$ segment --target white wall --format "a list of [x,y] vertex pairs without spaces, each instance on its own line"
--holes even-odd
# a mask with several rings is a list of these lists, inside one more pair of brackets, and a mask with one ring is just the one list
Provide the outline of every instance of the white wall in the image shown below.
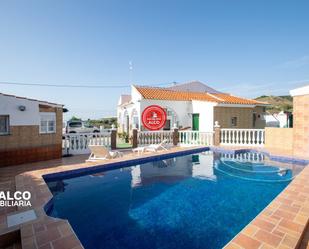
[[298,96],[305,95],[309,94],[309,85],[307,85],[296,89],[294,89],[290,91],[290,95],[294,97],[294,96]]
[[131,86],[131,100],[134,104],[135,103],[142,99],[142,96],[141,95],[134,86]]
[[144,109],[148,106],[153,105],[158,105],[162,107],[163,108],[169,108],[175,112],[177,116],[177,120],[179,121],[179,126],[185,127],[192,126],[192,119],[190,115],[187,114],[191,112],[192,112],[191,103],[192,102],[186,101],[174,101],[160,100],[156,100],[142,99],[140,102],[140,113],[142,113]]
[[[19,98],[2,95],[0,93],[0,115],[9,115],[10,122],[10,126],[34,125],[39,125],[40,120],[39,113],[39,102],[35,101],[31,101],[26,99],[19,99]],[[21,111],[18,109],[21,105],[26,107],[26,111]]]
[[272,115],[270,114],[264,116],[266,121],[266,126],[269,127],[278,127],[283,128],[287,127],[288,123],[288,115],[286,113],[282,112],[278,113],[276,113]]
[[[117,110],[117,121],[120,126],[120,131],[122,131],[123,125],[127,124],[126,123],[126,119],[123,115],[127,112],[129,116],[129,121],[131,125],[132,121],[132,114],[134,110],[136,111],[139,117],[140,117],[141,114],[140,109],[140,102],[141,96],[137,90],[136,91],[135,87],[131,86],[131,103],[124,106],[122,106],[118,105]],[[141,127],[141,122],[139,118],[139,122],[138,127]]]
[[276,115],[274,116],[279,120],[280,124],[280,128],[284,128],[287,127],[288,123],[288,115],[286,113],[282,112],[281,112]]
[[199,131],[204,132],[211,132],[213,131],[214,119],[214,107],[216,104],[216,103],[201,101],[194,101],[196,100],[192,101],[192,113],[200,114],[199,115]]
[[272,115],[270,114],[266,114],[268,115],[264,115],[264,116],[266,123],[266,127],[280,127],[280,123],[278,119],[277,119]]

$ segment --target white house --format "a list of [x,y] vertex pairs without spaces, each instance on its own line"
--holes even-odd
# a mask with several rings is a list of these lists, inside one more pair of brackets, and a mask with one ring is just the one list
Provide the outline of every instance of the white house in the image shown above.
[[254,100],[237,97],[232,95],[220,92],[198,81],[179,84],[167,88],[138,86],[132,85],[131,90],[131,95],[121,95],[118,104],[117,110],[118,126],[119,132],[130,132],[134,126],[140,130],[146,130],[142,123],[141,118],[142,113],[145,108],[152,105],[158,105],[165,109],[167,116],[167,121],[163,130],[169,130],[176,126],[182,129],[198,130],[204,132],[213,131],[214,122],[218,121],[222,128],[265,128],[264,114],[267,103]]
[[266,125],[268,127],[277,127],[284,128],[291,127],[291,115],[293,115],[289,112],[280,111],[282,112],[271,114],[269,114],[265,115]]

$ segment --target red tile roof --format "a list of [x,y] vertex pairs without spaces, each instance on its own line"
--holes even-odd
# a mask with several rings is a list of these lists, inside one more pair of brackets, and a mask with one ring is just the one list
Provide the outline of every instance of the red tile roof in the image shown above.
[[134,86],[137,90],[142,96],[145,99],[169,100],[180,101],[190,101],[195,100],[213,102],[227,104],[233,104],[254,105],[267,105],[268,103],[234,96],[232,95],[221,93],[194,92],[180,91],[175,91],[168,89],[164,88],[154,87]]

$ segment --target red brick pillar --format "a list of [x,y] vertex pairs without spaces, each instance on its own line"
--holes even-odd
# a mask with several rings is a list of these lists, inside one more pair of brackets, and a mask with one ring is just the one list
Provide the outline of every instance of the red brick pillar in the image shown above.
[[215,146],[219,146],[220,144],[220,126],[218,122],[219,121],[215,121],[214,129],[214,133],[213,144]]
[[117,148],[117,129],[113,126],[111,130],[111,149],[114,150]]
[[132,147],[134,148],[138,147],[138,132],[137,128],[133,128],[132,132],[133,132]]
[[179,129],[176,127],[174,127],[173,130],[173,145],[176,146],[178,145],[179,141]]

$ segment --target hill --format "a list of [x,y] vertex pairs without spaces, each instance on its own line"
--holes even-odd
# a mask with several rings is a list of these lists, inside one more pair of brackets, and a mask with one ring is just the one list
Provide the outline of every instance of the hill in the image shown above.
[[293,98],[290,96],[289,95],[285,96],[268,96],[264,95],[259,97],[255,100],[266,102],[267,102],[272,106],[267,107],[266,110],[271,113],[274,113],[282,111],[287,111],[292,112],[293,110]]

